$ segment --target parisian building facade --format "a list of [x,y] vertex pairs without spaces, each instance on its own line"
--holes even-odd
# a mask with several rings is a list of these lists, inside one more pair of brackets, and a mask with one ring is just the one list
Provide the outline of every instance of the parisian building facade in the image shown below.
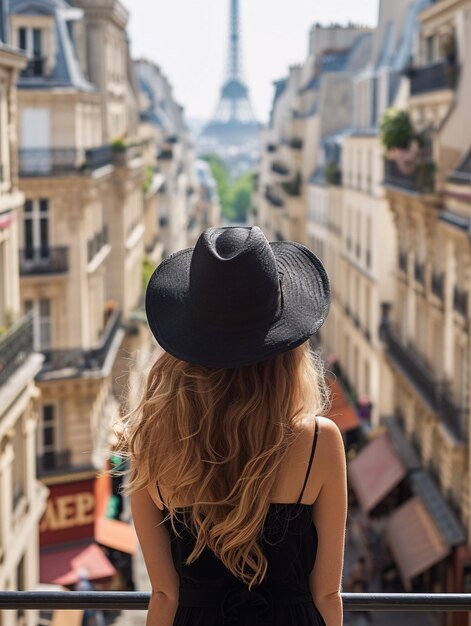
[[[174,99],[171,86],[157,65],[149,63],[151,77],[147,83],[131,57],[127,29],[129,14],[119,0],[12,0],[5,6],[0,2],[0,480],[0,589],[74,588],[80,564],[87,563],[90,576],[102,588],[129,589],[129,557],[135,548],[135,534],[129,519],[123,519],[116,486],[98,474],[109,465],[113,422],[138,400],[139,383],[157,352],[145,324],[143,297],[149,275],[165,256],[193,244],[203,227],[219,224],[219,204],[212,176],[196,158],[181,106]],[[25,624],[45,626],[68,615],[22,611],[0,615],[0,626]]]
[[[294,240],[306,244],[323,259],[332,283],[332,303],[329,317],[321,333],[329,377],[333,375],[364,427],[359,441],[353,428],[345,433],[347,445],[353,442],[349,464],[349,483],[360,512],[383,534],[405,590],[469,591],[470,552],[469,409],[470,370],[469,319],[471,168],[471,135],[465,118],[470,107],[471,3],[402,0],[380,3],[377,27],[371,31],[357,27],[312,27],[308,57],[304,63],[290,68],[288,76],[276,82],[270,124],[263,137],[262,156],[258,172],[253,221],[266,231],[271,240]],[[385,147],[383,120],[399,111],[409,119],[411,128],[408,146]],[[446,624],[466,624],[466,616],[449,616]],[[406,526],[410,528],[408,545],[404,539]]]

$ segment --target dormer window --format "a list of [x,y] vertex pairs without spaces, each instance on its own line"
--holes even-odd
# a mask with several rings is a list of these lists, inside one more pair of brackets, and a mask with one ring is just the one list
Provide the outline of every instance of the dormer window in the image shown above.
[[18,29],[18,42],[19,48],[25,51],[30,59],[26,68],[22,71],[22,76],[44,76],[45,56],[43,46],[43,29],[22,27]]

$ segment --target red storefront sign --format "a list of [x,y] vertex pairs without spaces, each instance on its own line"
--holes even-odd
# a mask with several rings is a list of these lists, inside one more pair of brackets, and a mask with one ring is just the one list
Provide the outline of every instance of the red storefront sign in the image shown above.
[[49,486],[50,493],[45,511],[40,522],[40,547],[47,546],[94,538],[94,528],[96,500],[95,495],[95,478],[76,482]]

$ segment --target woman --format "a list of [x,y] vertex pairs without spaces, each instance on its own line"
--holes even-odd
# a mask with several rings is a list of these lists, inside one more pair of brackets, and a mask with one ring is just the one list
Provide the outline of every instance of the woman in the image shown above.
[[205,230],[194,247],[169,257],[155,271],[146,290],[146,311],[150,328],[164,352],[151,368],[140,406],[128,417],[121,450],[131,457],[131,476],[124,493],[130,494],[133,517],[152,586],[146,626],[292,626],[317,625],[340,626],[342,622],[341,582],[347,505],[345,459],[342,437],[333,421],[317,416],[325,406],[324,376],[307,343],[326,319],[330,298],[329,282],[320,260],[304,246],[289,242],[268,242],[259,228],[231,227]]

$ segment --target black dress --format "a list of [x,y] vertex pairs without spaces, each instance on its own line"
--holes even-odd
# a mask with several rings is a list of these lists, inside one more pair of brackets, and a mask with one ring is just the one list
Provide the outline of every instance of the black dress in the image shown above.
[[[325,622],[314,603],[308,584],[309,576],[314,565],[317,551],[317,533],[312,518],[312,505],[300,503],[305,489],[316,447],[318,426],[316,419],[315,431],[309,463],[304,483],[297,502],[288,504],[271,503],[262,534],[261,545],[267,558],[268,570],[263,582],[249,591],[247,585],[233,575],[209,548],[205,548],[196,561],[189,565],[183,563],[194,547],[194,539],[182,521],[177,518],[173,521],[179,534],[174,533],[170,519],[164,521],[170,534],[173,560],[180,579],[179,603],[173,626],[325,626]],[[181,511],[190,510],[182,507]]]

